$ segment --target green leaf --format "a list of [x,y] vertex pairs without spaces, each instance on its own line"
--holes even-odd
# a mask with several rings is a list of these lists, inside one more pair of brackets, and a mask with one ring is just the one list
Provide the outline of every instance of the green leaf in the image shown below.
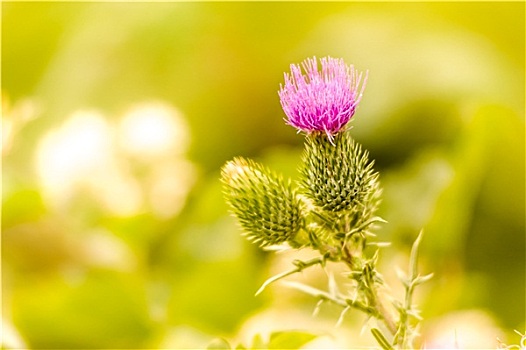
[[260,334],[256,334],[253,338],[252,342],[251,349],[267,349],[267,346],[262,338]]
[[280,332],[275,332],[271,334],[270,339],[268,346],[268,349],[300,349],[304,345],[308,343],[318,337],[318,335],[306,332],[300,331],[282,331]]
[[228,341],[223,338],[216,338],[212,340],[207,347],[208,350],[217,350],[228,349],[228,350],[232,349]]
[[420,232],[412,247],[410,257],[410,268],[411,280],[414,280],[418,275],[418,251],[420,243],[422,239],[423,233],[423,231],[420,231]]
[[380,330],[376,328],[372,328],[371,331],[372,334],[375,338],[381,347],[385,350],[393,350],[393,348],[387,340],[383,334]]

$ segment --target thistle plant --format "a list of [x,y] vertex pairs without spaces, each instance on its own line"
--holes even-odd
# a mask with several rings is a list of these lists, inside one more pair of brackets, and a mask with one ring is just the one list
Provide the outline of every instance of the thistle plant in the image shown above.
[[351,309],[355,309],[378,321],[378,325],[370,328],[371,333],[383,349],[410,349],[417,334],[417,325],[420,318],[412,300],[415,287],[429,279],[432,275],[420,276],[417,269],[417,257],[421,234],[416,240],[411,251],[409,277],[401,276],[405,289],[405,298],[401,302],[387,295],[384,281],[377,269],[379,249],[386,244],[375,241],[375,228],[385,221],[376,215],[381,196],[379,176],[367,151],[351,137],[348,126],[356,111],[365,87],[367,76],[344,63],[342,59],[327,57],[318,61],[315,57],[306,60],[300,65],[291,64],[291,73],[285,73],[285,84],[280,87],[279,96],[288,124],[306,135],[299,182],[295,184],[254,161],[243,158],[235,158],[224,165],[221,174],[226,200],[248,239],[264,248],[275,246],[287,246],[293,249],[311,249],[317,252],[317,256],[307,261],[292,261],[293,268],[268,279],[255,294],[261,293],[269,284],[317,265],[324,266],[328,262],[345,264],[347,270],[345,275],[352,282],[350,290],[342,292],[330,287],[325,291],[291,281],[287,284],[318,299],[318,303],[331,302],[342,307],[342,316]]

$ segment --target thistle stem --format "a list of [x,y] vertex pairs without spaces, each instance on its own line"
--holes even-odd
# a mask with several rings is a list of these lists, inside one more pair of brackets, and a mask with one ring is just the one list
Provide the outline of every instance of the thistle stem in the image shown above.
[[323,257],[317,257],[310,260],[304,262],[299,260],[294,261],[295,268],[284,272],[274,276],[266,280],[256,293],[256,296],[260,294],[267,286],[276,281],[282,279],[295,273],[300,272],[309,267],[319,264],[323,265],[325,261]]
[[376,289],[373,285],[371,288],[371,293],[374,295],[375,299],[375,304],[373,305],[381,316],[387,328],[393,336],[394,335],[396,334],[397,328],[396,324],[393,319],[392,316],[387,310],[384,306],[382,302],[378,297],[378,295]]
[[374,278],[370,265],[366,261],[365,265],[359,258],[353,256],[347,246],[344,246],[343,251],[344,252],[343,259],[352,271],[360,271],[360,276],[363,280],[361,282],[365,290],[365,296],[370,307],[376,311],[373,315],[374,316],[382,320],[389,331],[394,336],[398,330],[396,324],[392,316],[385,307],[379,297]]
[[402,348],[407,348],[412,346],[413,337],[409,322],[410,313],[414,311],[412,301],[414,291],[416,286],[426,281],[432,277],[432,274],[424,276],[420,276],[418,272],[418,265],[417,263],[419,246],[422,240],[423,232],[421,231],[412,246],[410,257],[409,270],[410,276],[404,281],[405,291],[405,297],[403,307],[400,311],[400,317],[397,334],[395,336],[395,342],[401,345]]

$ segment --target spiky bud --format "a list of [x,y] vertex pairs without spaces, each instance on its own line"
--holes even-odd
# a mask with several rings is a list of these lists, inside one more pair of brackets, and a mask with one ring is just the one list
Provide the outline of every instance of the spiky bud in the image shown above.
[[248,239],[262,247],[279,244],[292,240],[302,225],[302,219],[300,209],[300,202],[291,187],[290,183],[285,183],[283,179],[259,164],[251,160],[242,158],[235,158],[223,166],[221,176],[224,187],[224,194],[233,214],[236,216]]
[[378,205],[381,190],[378,181],[378,175],[373,168],[373,161],[369,161],[367,151],[362,149],[361,145],[354,141],[348,132],[341,132],[331,138],[322,132],[306,135],[305,150],[303,156],[302,179],[302,187],[305,194],[314,204],[324,212],[337,213],[346,213],[353,212],[355,216],[353,224],[363,223],[371,218]]

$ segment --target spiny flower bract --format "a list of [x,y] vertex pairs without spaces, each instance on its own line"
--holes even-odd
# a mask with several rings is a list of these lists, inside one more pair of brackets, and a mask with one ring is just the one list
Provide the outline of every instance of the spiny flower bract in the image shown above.
[[341,213],[352,214],[351,225],[355,226],[370,220],[377,208],[381,191],[378,180],[378,173],[374,171],[373,166],[374,162],[369,160],[367,151],[362,149],[361,145],[353,140],[347,131],[333,137],[332,143],[328,141],[328,136],[323,134],[314,134],[306,136],[305,149],[303,156],[302,177],[301,185],[306,196],[311,200],[313,204],[324,212],[336,214]]
[[242,158],[236,158],[226,163],[222,169],[221,177],[224,187],[224,193],[228,204],[244,230],[249,240],[262,246],[277,245],[285,242],[293,238],[302,225],[302,217],[300,211],[300,202],[291,188],[290,182],[286,183],[281,178],[259,164],[251,160]]

